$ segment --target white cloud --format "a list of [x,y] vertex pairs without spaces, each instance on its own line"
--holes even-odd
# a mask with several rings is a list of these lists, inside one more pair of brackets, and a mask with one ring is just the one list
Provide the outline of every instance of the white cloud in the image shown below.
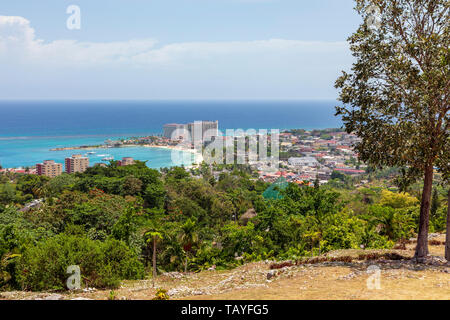
[[69,63],[78,63],[93,64],[126,61],[135,55],[150,50],[157,42],[151,39],[137,40],[132,40],[124,42],[95,43],[89,42],[79,42],[71,40],[59,40],[46,43],[42,40],[35,39],[35,30],[30,26],[30,22],[22,17],[0,16],[0,56],[18,60],[23,63],[47,63],[52,64]]
[[[22,17],[0,16],[0,65],[7,65],[3,72],[11,81],[5,84],[10,86],[12,91],[23,92],[12,80],[22,81],[27,77],[28,83],[19,82],[24,88],[31,87],[39,93],[46,90],[51,93],[51,87],[58,87],[62,96],[66,89],[61,83],[61,79],[70,79],[72,89],[76,88],[81,96],[86,91],[92,91],[92,86],[98,86],[98,93],[105,87],[101,95],[106,96],[112,91],[123,97],[127,97],[124,87],[133,90],[142,89],[142,83],[152,83],[158,93],[163,92],[162,98],[191,95],[201,97],[207,87],[216,96],[226,96],[225,89],[239,96],[245,96],[245,92],[250,92],[253,97],[262,94],[290,97],[324,91],[329,97],[334,80],[341,69],[348,67],[351,58],[346,42],[310,42],[294,40],[275,39],[252,41],[206,42],[186,42],[161,45],[154,39],[147,39],[116,42],[82,42],[71,40],[57,40],[48,42],[37,38],[28,20]],[[40,91],[32,87],[38,83],[46,87]],[[66,75],[60,74],[63,69]]]
[[0,16],[0,53],[12,58],[27,59],[31,62],[46,62],[51,64],[60,63],[65,63],[69,64],[78,63],[84,64],[133,63],[143,66],[148,65],[153,66],[157,65],[174,64],[178,65],[184,61],[197,60],[212,61],[216,58],[233,55],[262,54],[302,53],[331,52],[346,50],[346,44],[342,42],[308,42],[292,40],[276,39],[242,42],[190,42],[170,44],[157,48],[157,41],[153,39],[133,40],[122,42],[97,43],[91,42],[81,42],[70,40],[58,40],[47,43],[35,38],[35,30],[30,26],[30,22],[22,17]]

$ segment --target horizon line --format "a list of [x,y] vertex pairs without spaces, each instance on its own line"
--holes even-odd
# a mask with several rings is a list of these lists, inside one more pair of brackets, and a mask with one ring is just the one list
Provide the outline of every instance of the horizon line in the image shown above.
[[71,101],[119,101],[183,101],[334,101],[339,102],[338,98],[141,98],[77,98],[0,98],[0,102],[5,101]]

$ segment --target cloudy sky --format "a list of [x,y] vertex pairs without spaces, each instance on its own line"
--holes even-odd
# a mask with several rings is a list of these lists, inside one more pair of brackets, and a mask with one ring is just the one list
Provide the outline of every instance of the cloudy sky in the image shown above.
[[[361,20],[353,10],[353,0],[110,0],[106,1],[78,0],[15,0],[2,3],[0,10],[0,99],[263,99],[334,99],[337,94],[332,84],[342,69],[348,69],[353,61],[345,40],[357,27]],[[77,5],[81,11],[81,29],[67,29],[67,7]]]

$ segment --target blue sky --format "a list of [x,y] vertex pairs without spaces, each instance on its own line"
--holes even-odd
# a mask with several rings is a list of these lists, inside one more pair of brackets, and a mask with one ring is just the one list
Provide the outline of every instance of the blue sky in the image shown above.
[[[0,99],[185,99],[331,99],[337,97],[333,84],[341,69],[350,68],[352,59],[345,40],[357,27],[361,20],[353,10],[353,0],[112,0],[105,1],[79,0],[66,1],[60,0],[16,0],[2,3],[0,10],[0,75]],[[81,30],[69,30],[66,26],[66,7],[77,4],[81,10]]]

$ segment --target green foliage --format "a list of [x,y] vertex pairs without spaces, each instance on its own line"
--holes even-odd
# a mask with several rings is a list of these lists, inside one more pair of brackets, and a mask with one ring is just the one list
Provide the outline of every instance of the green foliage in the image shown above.
[[116,222],[125,210],[127,205],[124,199],[118,196],[112,196],[101,193],[92,195],[83,202],[71,203],[63,210],[66,224],[72,224],[84,226],[86,232],[90,230],[95,233],[103,232],[107,234],[110,234]]
[[407,193],[396,193],[386,190],[382,190],[381,195],[380,205],[390,207],[395,209],[400,208],[406,208],[414,206],[418,204],[419,202],[417,198],[412,197]]
[[38,198],[44,195],[45,191],[44,187],[50,179],[45,176],[29,175],[22,175],[18,178],[17,185],[17,189],[23,193],[31,195],[35,198]]
[[160,288],[158,288],[156,292],[155,297],[151,300],[169,300],[169,297],[167,293],[167,290]]
[[[254,178],[251,167],[220,165],[192,170],[198,176],[194,176],[183,168],[164,169],[160,173],[139,162],[134,166],[120,167],[113,163],[106,167],[94,167],[81,174],[64,175],[55,179],[25,178],[19,175],[0,184],[0,289],[63,290],[68,276],[66,270],[68,265],[80,265],[84,285],[114,289],[121,280],[145,277],[144,267],[156,277],[158,272],[173,271],[195,271],[206,270],[214,266],[218,270],[233,267],[247,262],[271,259],[299,259],[306,256],[322,254],[331,250],[351,248],[391,248],[396,240],[410,237],[417,229],[419,204],[415,196],[387,191],[382,188],[356,189],[350,186],[336,188],[331,184],[325,186],[303,187],[283,181],[281,187],[270,189],[278,195],[266,200],[263,195],[270,185]],[[431,227],[441,231],[445,225],[446,208],[440,206],[431,219]],[[21,211],[24,201],[37,195],[42,196],[42,207]],[[250,209],[254,209],[257,215],[244,226],[238,223],[240,216]]]
[[111,290],[108,297],[108,300],[113,301],[113,300],[117,300],[117,293],[113,290]]
[[44,186],[44,192],[46,196],[51,197],[60,194],[65,190],[69,190],[69,191],[74,189],[79,180],[75,175],[65,174],[61,175],[49,180]]
[[402,239],[408,239],[413,236],[416,228],[416,223],[415,219],[418,215],[416,208],[402,208],[398,209],[379,205],[370,206],[368,220],[374,228],[376,228],[381,235],[385,235],[389,239],[395,241]]
[[20,258],[16,269],[18,281],[22,289],[38,291],[45,290],[61,290],[65,288],[68,276],[66,272],[68,266],[75,265],[80,266],[82,281],[86,286],[101,288],[117,288],[121,279],[141,279],[144,274],[143,266],[136,256],[123,242],[115,240],[108,240],[103,242],[82,237],[61,234],[42,241],[33,246],[28,247]]
[[436,211],[430,218],[430,230],[433,232],[443,232],[446,230],[447,220],[447,208],[445,207],[441,207],[441,208],[436,210]]
[[16,199],[16,191],[14,187],[14,186],[7,182],[6,184],[0,185],[0,204],[2,204],[6,205],[11,203],[15,201]]

